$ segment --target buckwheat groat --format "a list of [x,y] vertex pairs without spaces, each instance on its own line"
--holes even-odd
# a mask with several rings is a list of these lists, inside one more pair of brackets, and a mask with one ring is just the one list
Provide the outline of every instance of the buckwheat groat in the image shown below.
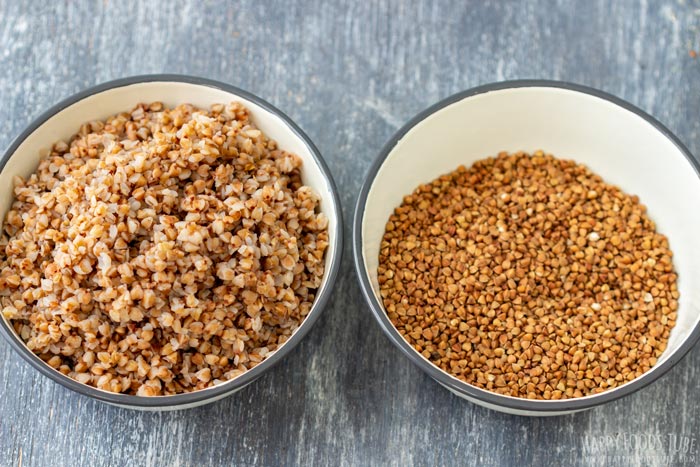
[[324,254],[328,241],[326,216],[318,212],[319,197],[300,181],[301,159],[281,149],[251,123],[247,110],[239,104],[214,105],[207,112],[185,104],[170,110],[157,102],[107,119],[84,124],[68,144],[59,141],[28,180],[15,179],[16,199],[5,220],[0,249],[0,301],[5,315],[29,348],[55,369],[81,382],[104,390],[148,396],[174,394],[205,388],[235,377],[256,365],[287,340],[309,312],[324,271]]
[[679,295],[667,237],[658,233],[640,200],[607,183],[583,166],[540,153],[501,154],[458,169],[416,189],[391,215],[380,248],[378,278],[385,309],[394,326],[417,351],[443,370],[472,385],[505,395],[535,399],[564,399],[598,393],[622,385],[649,370],[663,352],[675,321]]

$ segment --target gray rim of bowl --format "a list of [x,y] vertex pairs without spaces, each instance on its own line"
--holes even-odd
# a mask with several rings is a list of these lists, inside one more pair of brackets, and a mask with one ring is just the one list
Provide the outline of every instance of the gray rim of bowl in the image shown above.
[[382,306],[375,296],[362,257],[362,224],[369,191],[380,168],[399,140],[421,121],[448,106],[470,97],[489,92],[509,89],[534,87],[547,88],[558,88],[585,94],[608,101],[635,114],[649,123],[673,143],[683,153],[694,170],[700,177],[700,164],[676,136],[656,119],[637,107],[617,97],[594,88],[567,82],[547,80],[515,80],[488,84],[472,88],[453,95],[429,107],[415,116],[396,132],[382,149],[369,170],[357,200],[353,222],[353,254],[360,287],[373,315],[388,338],[396,346],[416,365],[441,384],[455,392],[503,408],[543,413],[551,412],[583,410],[624,397],[646,386],[659,378],[679,362],[695,344],[700,337],[700,323],[696,325],[680,347],[652,372],[648,372],[619,388],[587,398],[579,398],[551,401],[523,399],[505,396],[475,387],[453,377],[419,355],[390,322]]
[[216,88],[253,102],[281,119],[308,148],[315,162],[319,166],[331,193],[333,204],[331,208],[337,219],[337,232],[333,241],[334,253],[328,269],[326,283],[316,298],[309,313],[298,329],[280,349],[253,368],[233,379],[214,387],[177,395],[146,397],[106,392],[76,381],[52,368],[27,348],[4,318],[0,316],[0,330],[11,346],[30,364],[46,376],[72,390],[99,400],[116,405],[155,409],[190,405],[222,397],[243,387],[252,382],[277,363],[295,347],[307,333],[318,318],[331,296],[341,263],[343,236],[343,222],[337,188],[330,172],[320,153],[308,136],[284,113],[261,98],[234,86],[213,80],[194,76],[170,74],[155,74],[129,77],[106,82],[77,93],[61,101],[35,119],[11,144],[0,160],[0,174],[10,158],[25,139],[49,119],[62,110],[88,97],[111,89],[149,82],[178,82]]

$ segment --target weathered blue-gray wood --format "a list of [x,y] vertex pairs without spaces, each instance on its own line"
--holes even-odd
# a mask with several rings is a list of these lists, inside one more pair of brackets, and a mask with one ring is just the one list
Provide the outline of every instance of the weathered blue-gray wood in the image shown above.
[[[384,142],[402,123],[427,106],[455,92],[490,81],[519,78],[551,78],[583,83],[614,93],[656,115],[700,156],[700,59],[691,58],[689,49],[700,49],[700,2],[696,0],[596,1],[539,1],[333,2],[314,0],[301,2],[117,1],[34,1],[0,0],[0,150],[36,116],[58,100],[93,84],[128,75],[163,72],[195,74],[228,82],[256,93],[284,110],[305,129],[325,156],[340,188],[345,216],[349,220],[364,173]],[[331,304],[306,340],[280,366],[239,394],[204,408],[174,413],[139,413],[106,406],[76,395],[40,376],[0,341],[0,466],[233,465],[524,465],[693,465],[700,461],[700,350],[696,349],[661,381],[633,396],[588,412],[554,419],[529,419],[494,413],[456,398],[412,366],[383,336],[366,309],[355,281],[348,243],[341,277]],[[681,458],[672,449],[685,441],[693,443],[694,454]]]

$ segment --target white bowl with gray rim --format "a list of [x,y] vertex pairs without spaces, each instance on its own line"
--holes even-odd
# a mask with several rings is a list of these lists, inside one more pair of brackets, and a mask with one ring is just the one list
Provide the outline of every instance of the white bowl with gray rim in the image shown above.
[[[700,165],[674,134],[650,115],[621,99],[588,87],[555,81],[525,80],[490,84],[465,91],[447,98],[415,116],[389,140],[370,169],[357,200],[353,224],[354,260],[362,291],[374,317],[388,338],[410,360],[439,383],[457,395],[480,405],[503,412],[524,415],[557,415],[583,410],[624,397],[648,385],[670,370],[695,344],[700,336],[700,243],[696,240],[700,229]],[[380,243],[389,217],[405,195],[412,193],[415,188],[457,168],[503,151],[534,151],[538,149],[585,164],[608,182],[620,186],[626,193],[637,194],[661,233],[668,237],[674,257],[680,295],[677,319],[665,350],[654,367],[629,383],[599,394],[563,400],[532,400],[502,395],[472,386],[443,371],[420,354],[404,339],[390,321],[382,305],[377,276]]]
[[309,331],[328,302],[337,277],[341,261],[343,228],[339,198],[332,176],[321,155],[309,137],[285,114],[259,97],[230,85],[202,78],[179,75],[147,75],[126,78],[101,84],[69,97],[48,110],[32,122],[11,144],[0,160],[0,218],[2,222],[13,201],[13,176],[20,175],[26,177],[35,171],[42,153],[58,140],[68,140],[84,122],[104,119],[112,115],[130,110],[138,103],[160,101],[169,106],[188,103],[205,109],[215,103],[241,102],[249,111],[253,122],[269,137],[277,141],[279,147],[299,156],[303,162],[301,170],[303,183],[320,195],[320,209],[328,218],[329,245],[325,255],[325,272],[311,309],[305,319],[288,340],[258,365],[239,376],[216,386],[183,394],[147,397],[108,392],[76,381],[54,369],[29,350],[7,320],[0,313],[0,333],[15,351],[32,366],[49,378],[73,391],[110,404],[141,410],[169,410],[189,408],[209,403],[232,394],[256,380],[292,351]]

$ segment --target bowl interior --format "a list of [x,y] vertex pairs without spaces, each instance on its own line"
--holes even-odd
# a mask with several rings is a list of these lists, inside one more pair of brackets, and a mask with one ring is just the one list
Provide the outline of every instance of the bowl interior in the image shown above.
[[542,86],[499,89],[470,96],[446,106],[419,122],[398,140],[381,165],[369,189],[361,219],[361,261],[377,303],[381,303],[377,274],[379,247],[386,223],[394,208],[419,185],[453,170],[460,164],[469,166],[475,161],[505,151],[533,151],[541,149],[560,158],[571,159],[586,165],[609,182],[620,186],[625,192],[638,195],[660,231],[669,238],[677,272],[680,295],[677,323],[671,334],[667,349],[649,375],[681,347],[698,323],[700,316],[700,244],[696,239],[700,229],[700,178],[681,148],[652,123],[634,112],[603,98],[570,89]]
[[[316,298],[327,288],[333,263],[338,261],[339,235],[339,210],[331,182],[310,147],[300,134],[272,111],[243,96],[218,88],[206,83],[199,84],[166,80],[137,82],[107,89],[85,97],[59,111],[42,123],[23,140],[6,162],[0,173],[0,223],[14,200],[12,179],[14,175],[28,176],[34,172],[42,155],[46,154],[54,142],[61,140],[67,141],[78,129],[81,124],[93,120],[103,119],[120,112],[129,111],[138,103],[160,101],[169,106],[188,103],[205,109],[215,103],[240,102],[249,109],[254,123],[269,137],[277,141],[280,147],[299,156],[303,160],[302,171],[302,181],[320,195],[320,209],[328,218],[329,244],[325,260],[326,270]],[[313,322],[312,315],[318,314],[321,308],[315,304],[304,322]],[[259,367],[265,367],[264,363],[272,360],[271,355]],[[292,342],[290,338],[281,348]],[[214,389],[208,388],[197,393]],[[180,396],[162,396],[163,398]]]

